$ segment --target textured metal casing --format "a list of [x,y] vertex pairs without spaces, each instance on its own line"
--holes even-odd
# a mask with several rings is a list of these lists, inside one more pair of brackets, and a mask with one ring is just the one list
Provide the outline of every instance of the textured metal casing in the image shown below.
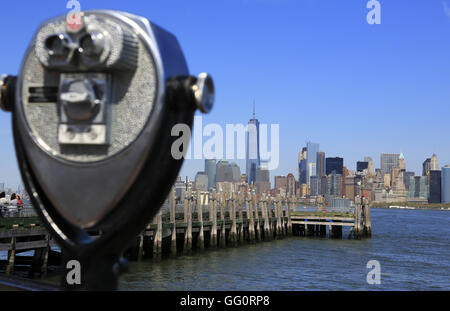
[[[111,122],[111,144],[107,146],[63,146],[57,143],[57,109],[54,103],[40,103],[34,106],[27,102],[28,92],[33,83],[40,80],[49,85],[58,85],[58,75],[53,72],[46,73],[45,67],[39,68],[33,41],[27,52],[18,80],[15,111],[14,117],[20,139],[24,146],[30,168],[42,190],[50,201],[56,211],[74,226],[82,228],[93,227],[103,220],[125,196],[135,181],[152,150],[149,141],[155,140],[156,130],[164,120],[161,116],[165,104],[166,82],[176,76],[188,76],[188,70],[184,57],[175,37],[143,18],[129,14],[112,11],[88,11],[83,14],[89,16],[93,15],[117,21],[130,29],[139,42],[138,66],[135,71],[111,72],[113,82]],[[42,27],[60,20],[66,20],[64,15],[43,24]]]

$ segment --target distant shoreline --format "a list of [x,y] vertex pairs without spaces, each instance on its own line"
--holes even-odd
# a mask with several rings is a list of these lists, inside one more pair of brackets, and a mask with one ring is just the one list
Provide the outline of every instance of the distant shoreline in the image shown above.
[[392,209],[411,210],[433,210],[446,211],[450,211],[450,207],[445,205],[443,206],[438,207],[436,206],[430,207],[432,206],[408,206],[398,205],[392,204],[394,205],[387,205],[383,206],[379,205],[371,206],[371,208],[386,209]]

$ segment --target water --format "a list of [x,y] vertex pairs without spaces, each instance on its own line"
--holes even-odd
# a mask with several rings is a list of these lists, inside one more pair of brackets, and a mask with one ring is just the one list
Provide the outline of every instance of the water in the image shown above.
[[[154,262],[150,260],[131,263],[130,272],[121,277],[120,290],[153,290],[157,291],[178,290],[237,290],[242,291],[253,290],[257,291],[268,290],[450,290],[450,213],[446,211],[371,209],[373,234],[372,239],[358,241],[352,240],[332,240],[317,238],[292,237],[288,239],[224,249]],[[365,266],[369,260],[378,260],[381,265],[381,285],[368,285],[366,279],[369,270]]]

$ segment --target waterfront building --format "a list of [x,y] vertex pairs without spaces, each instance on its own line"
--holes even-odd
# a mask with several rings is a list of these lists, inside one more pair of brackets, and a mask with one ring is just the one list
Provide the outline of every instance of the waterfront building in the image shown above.
[[384,185],[385,187],[389,187],[390,189],[391,185],[391,174],[387,173],[385,174],[384,175]]
[[339,197],[343,196],[342,190],[342,186],[341,185],[343,181],[343,176],[340,174],[336,174],[334,170],[332,173],[328,175],[328,190],[327,194],[331,196],[339,196]]
[[351,206],[351,202],[350,199],[344,198],[330,198],[328,202],[328,207],[330,207],[334,209],[345,210],[349,210]]
[[229,163],[229,162],[225,160],[221,160],[217,162],[216,169],[216,183],[219,182],[240,182],[241,176],[241,172],[239,166],[235,163]]
[[322,176],[319,181],[319,195],[326,195],[328,192],[328,180],[327,176]]
[[195,177],[195,190],[204,191],[208,191],[208,175],[204,172],[198,172]]
[[306,175],[307,173],[307,178],[306,182],[310,187],[310,177],[312,176],[316,176],[317,174],[317,154],[319,151],[320,144],[309,142],[307,142],[307,170]]
[[356,192],[355,191],[355,176],[348,176],[346,177],[345,178],[345,184],[346,186],[345,197],[350,199],[353,200],[354,200]]
[[430,171],[437,171],[439,170],[438,159],[436,155],[437,154],[433,154],[430,162]]
[[327,177],[329,175],[333,172],[335,172],[335,174],[343,175],[343,158],[337,157],[333,158],[326,158],[326,173]]
[[388,154],[382,153],[380,157],[381,168],[381,172],[384,177],[384,174],[391,174],[391,171],[393,167],[398,167],[398,160],[400,156],[399,154]]
[[253,111],[253,117],[249,120],[248,124],[247,137],[246,162],[246,167],[247,183],[251,184],[256,182],[256,169],[261,165],[260,156],[260,124],[258,120],[255,115],[255,105]]
[[317,176],[311,176],[310,181],[310,196],[318,196],[319,194],[319,177]]
[[358,161],[357,164],[357,172],[364,172],[364,170],[367,170],[368,172],[369,164],[370,163],[363,161],[365,162],[361,161]]
[[422,167],[422,176],[427,176],[428,172],[431,170],[431,158],[428,158],[423,162]]
[[415,177],[411,177],[410,182],[409,190],[407,194],[408,202],[412,199],[420,199],[427,202],[428,201],[429,193],[429,187],[427,181],[427,176],[413,176]]
[[256,188],[256,192],[259,194],[265,193],[269,191],[270,191],[271,187],[270,178],[270,173],[267,167],[266,163],[261,163],[261,165],[257,168],[256,175],[256,182],[255,184]]
[[368,172],[370,176],[374,176],[375,174],[373,162],[373,159],[370,157],[366,156],[364,159],[364,161],[368,163]]
[[430,179],[429,186],[429,190],[430,192],[428,200],[429,203],[441,203],[441,171],[439,170],[433,170],[429,171],[429,181]]
[[408,191],[409,189],[410,181],[410,177],[416,176],[414,172],[405,172],[403,177],[404,177],[404,182],[405,190]]
[[441,202],[444,203],[450,203],[450,165],[447,165],[442,168],[441,175]]
[[298,180],[301,181],[304,179],[304,182],[301,183],[306,183],[306,165],[307,153],[307,149],[305,146],[300,153],[299,151],[298,160]]
[[325,153],[320,151],[317,153],[316,172],[316,176],[320,178],[326,175],[326,162]]
[[216,166],[217,164],[215,159],[209,159],[205,160],[205,172],[208,177],[208,190],[215,188],[216,176]]
[[275,176],[274,179],[274,189],[287,189],[287,177],[285,176]]
[[286,191],[289,196],[294,196],[296,193],[296,183],[295,176],[291,173],[289,173],[287,177],[287,187]]
[[174,186],[175,188],[175,197],[177,201],[181,201],[184,200],[184,199],[186,192],[187,185],[186,184],[181,178],[181,176],[178,176]]
[[399,156],[398,163],[398,168],[401,169],[399,170],[404,172],[406,171],[406,167],[405,158],[402,152]]

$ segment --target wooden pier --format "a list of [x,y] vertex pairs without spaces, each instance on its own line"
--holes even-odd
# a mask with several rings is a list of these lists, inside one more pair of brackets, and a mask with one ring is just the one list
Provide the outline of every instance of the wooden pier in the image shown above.
[[[188,190],[182,204],[175,205],[175,190],[172,190],[166,203],[148,226],[130,245],[124,256],[132,260],[141,260],[148,257],[159,260],[164,256],[176,256],[209,249],[236,247],[243,244],[280,239],[291,236],[342,238],[344,227],[350,228],[348,238],[360,239],[371,236],[370,207],[365,201],[357,202],[354,213],[318,212],[294,212],[300,202],[294,197],[286,197],[263,195],[257,195],[253,192],[242,192],[229,195],[225,193],[192,191]],[[56,245],[37,217],[29,218],[0,218],[0,251],[8,251],[8,259],[1,264],[6,274],[13,274],[16,267],[25,264],[19,261],[27,261],[29,268],[29,275],[45,275],[50,259],[55,258],[55,253],[49,248]],[[34,249],[34,254],[30,259],[16,254]]]

